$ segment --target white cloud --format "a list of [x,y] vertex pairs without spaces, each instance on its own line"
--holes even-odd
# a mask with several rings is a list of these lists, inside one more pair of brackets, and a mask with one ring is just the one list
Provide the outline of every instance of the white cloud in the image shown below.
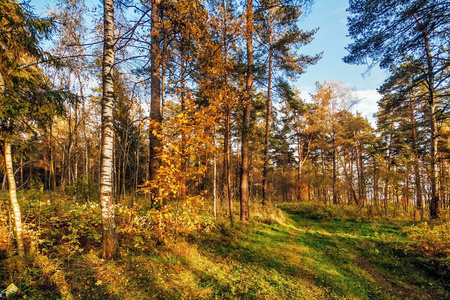
[[300,93],[300,98],[307,102],[311,101],[311,94],[315,92],[315,87],[307,86],[300,86],[302,87],[297,87],[297,88]]
[[367,118],[374,126],[375,124],[375,120],[373,116],[378,110],[377,102],[381,99],[381,95],[377,91],[373,89],[366,90],[357,90],[353,92],[360,100],[358,104],[353,107],[352,112],[359,112],[362,116]]
[[[368,119],[372,126],[376,126],[376,121],[373,115],[378,112],[378,106],[377,102],[381,99],[381,95],[374,89],[367,89],[363,90],[353,90],[352,92],[356,98],[360,101],[349,110],[354,113],[358,112],[364,117]],[[303,86],[297,87],[301,97],[304,101],[309,102],[311,101],[311,94],[315,93],[316,89],[314,86]],[[350,88],[349,84],[344,86],[346,86]]]

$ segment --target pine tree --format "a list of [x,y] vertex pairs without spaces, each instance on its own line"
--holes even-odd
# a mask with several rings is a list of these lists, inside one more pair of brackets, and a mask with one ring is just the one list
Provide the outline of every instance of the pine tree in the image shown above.
[[49,35],[52,20],[38,18],[32,14],[29,7],[16,1],[10,1],[3,1],[0,5],[0,17],[2,24],[0,31],[0,108],[0,137],[4,143],[4,152],[6,169],[9,185],[9,195],[14,216],[18,253],[20,257],[25,257],[25,249],[23,241],[22,224],[20,208],[17,198],[12,159],[12,145],[15,135],[27,128],[26,123],[31,120],[40,121],[48,120],[47,113],[55,113],[51,109],[41,110],[46,106],[50,107],[54,101],[60,99],[57,93],[53,93],[47,84],[46,80],[37,64],[46,55],[39,46],[40,41]]
[[249,215],[249,142],[250,120],[252,106],[253,92],[254,55],[253,50],[253,34],[254,30],[253,9],[253,0],[247,0],[246,7],[246,21],[245,36],[247,51],[247,63],[246,86],[246,91],[245,95],[242,99],[242,105],[244,109],[243,116],[243,120],[241,144],[241,168],[240,191],[240,220],[248,220],[250,216]]
[[256,27],[261,38],[261,51],[268,54],[263,56],[267,61],[262,64],[267,63],[267,86],[266,117],[265,122],[266,126],[264,154],[263,183],[263,203],[267,201],[268,175],[269,151],[269,138],[271,126],[270,124],[273,80],[282,77],[281,72],[292,80],[304,73],[309,65],[313,65],[320,59],[321,54],[311,56],[298,54],[297,52],[301,46],[309,44],[313,39],[316,30],[310,31],[303,31],[298,28],[297,23],[311,1],[307,0],[301,1],[293,1],[263,0],[260,4],[255,14]]
[[358,64],[370,64],[379,63],[381,68],[389,68],[401,65],[406,59],[411,60],[421,67],[421,73],[412,78],[414,85],[423,85],[427,90],[429,128],[430,132],[431,188],[430,217],[434,219],[439,217],[439,210],[440,204],[438,186],[438,132],[436,118],[436,103],[441,96],[446,94],[445,90],[448,86],[449,78],[446,72],[446,65],[449,55],[447,47],[450,36],[450,2],[439,0],[424,1],[420,0],[389,1],[379,0],[351,0],[349,10],[351,15],[348,22],[350,35],[354,42],[348,46],[350,54],[344,58],[344,62]]

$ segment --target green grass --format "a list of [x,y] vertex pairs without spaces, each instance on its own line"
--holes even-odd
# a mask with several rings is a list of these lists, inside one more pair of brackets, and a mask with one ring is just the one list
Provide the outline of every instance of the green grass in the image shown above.
[[[341,212],[340,207],[330,208],[318,208],[307,204],[302,206],[284,205],[285,215],[275,208],[263,210],[251,222],[230,224],[225,220],[219,221],[211,232],[195,232],[161,244],[153,243],[151,247],[122,245],[122,257],[116,261],[105,261],[100,258],[101,250],[97,242],[93,242],[81,252],[67,258],[54,253],[50,255],[29,254],[28,264],[20,266],[13,256],[0,262],[0,289],[12,280],[21,289],[17,298],[44,299],[450,299],[450,265],[447,258],[428,256],[416,249],[403,228],[410,225],[408,221],[384,222],[356,217],[350,212]],[[79,222],[89,222],[79,216]],[[85,226],[91,232],[93,227]]]

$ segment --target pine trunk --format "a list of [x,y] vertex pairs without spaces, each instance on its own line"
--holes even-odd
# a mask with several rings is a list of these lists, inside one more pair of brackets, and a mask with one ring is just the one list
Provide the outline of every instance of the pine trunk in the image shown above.
[[[151,120],[160,123],[161,121],[161,89],[160,50],[160,0],[152,0],[152,10],[151,14],[152,19],[151,38],[151,91],[151,101],[150,116]],[[160,146],[160,142],[151,130],[149,134],[150,141],[149,170],[149,180],[155,180],[157,176],[157,171],[159,168],[159,161],[157,157],[157,150]]]
[[430,150],[431,164],[431,191],[430,214],[431,219],[435,219],[439,218],[440,213],[439,204],[440,200],[439,199],[438,182],[439,172],[437,167],[438,163],[438,131],[436,123],[436,104],[435,95],[434,80],[433,67],[432,56],[430,48],[430,44],[428,36],[424,32],[424,37],[426,49],[427,56],[428,70],[428,86],[429,100],[428,98],[429,106],[429,122],[431,134],[431,146]]
[[[300,130],[298,126],[296,126],[296,130],[297,130],[296,134],[297,144],[298,159],[297,178],[297,201],[302,202],[304,201],[302,194],[302,169],[304,160],[303,155],[303,144],[300,137]],[[299,119],[299,118],[296,112],[295,117],[295,123],[298,123]]]
[[55,164],[55,157],[53,143],[53,120],[51,120],[50,123],[50,148],[50,178],[51,186],[50,188],[53,192],[56,188],[56,183]]
[[253,54],[253,41],[252,37],[253,31],[253,4],[252,0],[247,0],[247,27],[246,31],[247,37],[246,36],[247,48],[247,68],[246,95],[243,99],[244,110],[241,147],[241,152],[242,158],[241,162],[240,202],[241,213],[240,216],[241,220],[249,220],[249,187],[248,183],[249,179],[249,141],[250,119],[252,100],[253,76],[253,65],[254,61]]
[[303,156],[303,145],[300,138],[299,134],[297,132],[297,143],[298,159],[297,178],[297,201],[301,202],[305,199],[302,199],[302,176]]
[[423,210],[422,191],[420,173],[419,157],[417,132],[415,116],[414,115],[414,111],[411,98],[409,103],[410,113],[410,119],[412,126],[412,147],[414,154],[414,175],[415,179],[414,180],[416,191],[416,206],[419,211],[421,220],[423,220]]
[[230,222],[233,223],[233,209],[231,185],[231,157],[230,153],[231,149],[230,144],[230,124],[231,120],[230,111],[230,105],[227,101],[226,108],[225,133],[224,140],[224,156],[225,162],[224,160],[225,166],[225,190],[227,191],[227,195],[229,207],[229,212]]
[[[181,188],[181,200],[186,200],[187,196],[186,176],[187,172],[188,159],[186,153],[186,136],[185,131],[186,130],[182,129],[181,134],[181,184],[180,182]],[[186,81],[185,74],[186,70],[185,65],[185,52],[183,46],[181,46],[180,68],[181,76],[181,91],[180,95],[181,101],[181,113],[184,114],[186,107]],[[183,43],[184,35],[182,34],[181,38]]]
[[265,134],[264,159],[263,180],[263,189],[262,193],[263,199],[262,203],[263,205],[267,202],[268,182],[268,173],[269,151],[269,145],[270,125],[271,103],[272,76],[273,51],[272,48],[272,24],[270,24],[269,49],[269,54],[268,77],[268,85],[266,106],[265,127],[266,125]]
[[435,219],[439,218],[440,212],[439,201],[438,179],[439,175],[438,164],[438,131],[436,117],[436,103],[434,69],[432,52],[431,51],[430,38],[429,34],[426,30],[426,26],[420,22],[416,15],[414,15],[417,25],[421,30],[423,40],[425,48],[427,66],[426,71],[426,80],[428,92],[428,114],[431,137],[430,141],[431,175],[431,183],[430,218]]
[[333,122],[332,135],[332,173],[333,171],[332,178],[332,192],[333,204],[338,204],[338,201],[336,189],[337,176],[336,159],[336,137],[335,126]]

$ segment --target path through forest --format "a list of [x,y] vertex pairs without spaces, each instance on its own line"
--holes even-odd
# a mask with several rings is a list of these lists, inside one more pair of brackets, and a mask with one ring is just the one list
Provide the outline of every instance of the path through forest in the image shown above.
[[[138,234],[128,236],[121,233],[121,259],[109,261],[101,259],[101,247],[92,242],[85,244],[83,229],[93,225],[89,218],[79,224],[79,254],[63,258],[54,255],[36,254],[28,258],[30,267],[15,269],[14,256],[0,263],[0,273],[12,274],[22,296],[34,299],[145,299],[434,299],[450,299],[450,269],[447,258],[427,257],[415,250],[404,229],[412,224],[406,223],[391,223],[354,219],[341,209],[333,209],[331,214],[306,205],[303,210],[285,208],[286,214],[275,208],[270,208],[266,213],[254,214],[250,222],[231,224],[225,220],[215,223],[210,229],[181,236],[174,240],[157,243]],[[10,277],[2,277],[5,286]]]

